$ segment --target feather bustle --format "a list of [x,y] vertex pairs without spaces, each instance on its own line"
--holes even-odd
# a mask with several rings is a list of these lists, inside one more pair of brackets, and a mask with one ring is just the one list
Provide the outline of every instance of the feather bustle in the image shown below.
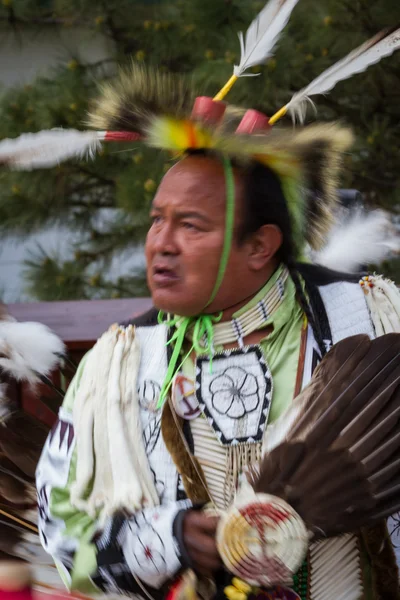
[[398,450],[400,435],[400,334],[390,334],[372,341],[366,336],[355,336],[338,343],[321,363],[308,386],[282,418],[290,419],[290,412],[296,411],[296,420],[278,445],[264,457],[259,472],[250,474],[250,481],[256,492],[278,495],[292,506],[305,521],[309,529],[318,537],[322,532],[328,536],[355,530],[374,523],[400,509],[400,454]]

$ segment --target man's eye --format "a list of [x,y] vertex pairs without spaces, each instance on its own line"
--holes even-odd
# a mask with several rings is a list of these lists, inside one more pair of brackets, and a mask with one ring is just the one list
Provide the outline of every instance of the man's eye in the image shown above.
[[192,223],[190,222],[183,222],[182,224],[185,229],[194,230],[198,230],[198,227]]
[[161,222],[162,218],[160,215],[153,215],[150,217],[151,219],[152,224],[156,224]]

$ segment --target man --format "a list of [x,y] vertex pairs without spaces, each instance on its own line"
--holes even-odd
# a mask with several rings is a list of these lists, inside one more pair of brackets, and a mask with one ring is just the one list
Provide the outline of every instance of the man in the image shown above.
[[[221,510],[230,506],[241,471],[261,457],[267,423],[275,421],[309,379],[325,348],[345,337],[359,333],[375,334],[364,291],[356,279],[315,267],[296,264],[290,216],[278,177],[271,170],[256,162],[232,168],[235,202],[232,245],[222,282],[213,297],[226,235],[226,165],[216,154],[205,152],[190,154],[171,168],[164,178],[151,206],[152,223],[146,241],[147,276],[153,304],[166,315],[159,324],[156,309],[134,321],[141,354],[137,378],[139,423],[121,409],[122,417],[108,412],[121,421],[121,430],[95,414],[105,408],[83,401],[89,380],[96,377],[100,394],[113,378],[104,379],[104,369],[116,360],[114,354],[97,353],[95,364],[85,358],[68,392],[58,422],[47,443],[37,473],[41,535],[45,548],[53,555],[68,585],[86,591],[126,592],[144,597],[163,597],[180,572],[189,567],[200,576],[215,578],[222,566],[215,539],[218,518],[200,509],[206,501]],[[366,560],[374,568],[376,591],[393,594],[397,588],[396,567],[383,530],[380,534],[381,553],[377,556],[369,555],[372,546],[367,534],[359,536],[346,551],[355,567],[347,574],[337,568],[335,557],[331,557],[332,573],[326,580],[327,597],[345,576],[358,597],[371,587],[360,577]],[[140,462],[140,448],[135,447],[140,472],[150,471],[151,479],[142,478],[141,499],[131,495],[131,507],[142,504],[140,510],[128,510],[122,492],[112,511],[102,510],[113,500],[102,486],[124,486],[128,471],[113,466],[100,474],[95,460],[123,460],[122,444],[117,457],[113,436],[123,436],[124,418],[129,438],[143,435],[146,465]],[[179,323],[171,315],[180,315],[180,321],[200,314],[213,315],[213,371],[210,376],[208,354],[193,345],[193,332],[188,327],[175,363],[174,378],[165,383],[173,346],[177,346]],[[99,446],[85,455],[86,478],[77,473],[77,458],[87,452],[86,444],[98,436]],[[391,560],[390,577],[383,580],[378,562]],[[128,324],[114,334],[114,348],[129,329]],[[162,386],[168,399],[162,408],[158,407]],[[128,389],[120,388],[122,403],[127,402]],[[311,563],[300,576],[311,578]],[[301,595],[304,583],[293,587]],[[86,418],[89,435],[82,425]],[[74,406],[78,395],[80,407]]]
[[[385,524],[311,546],[303,564],[287,584],[290,589],[262,590],[232,579],[217,542],[218,514],[232,506],[242,474],[259,462],[268,447],[270,428],[309,381],[322,356],[336,343],[355,334],[378,335],[400,330],[399,293],[393,284],[378,277],[361,280],[301,263],[308,244],[315,250],[322,248],[331,224],[342,155],[351,145],[351,133],[335,125],[316,125],[298,130],[271,130],[272,120],[252,110],[233,109],[209,98],[197,97],[176,78],[136,68],[105,89],[91,117],[91,125],[101,132],[88,137],[95,150],[99,139],[140,139],[152,147],[172,151],[180,160],[164,177],[151,208],[152,223],[146,242],[147,277],[155,309],[135,321],[111,328],[83,360],[65,398],[58,420],[46,443],[37,471],[40,535],[45,549],[52,555],[67,586],[87,593],[104,591],[148,598],[225,595],[231,600],[244,600],[248,594],[268,598],[355,598],[398,598],[397,570]],[[7,162],[27,167],[46,166],[75,153],[80,154],[87,137],[75,136],[76,148],[65,145],[62,132],[51,132],[43,152],[43,137],[5,145]]]

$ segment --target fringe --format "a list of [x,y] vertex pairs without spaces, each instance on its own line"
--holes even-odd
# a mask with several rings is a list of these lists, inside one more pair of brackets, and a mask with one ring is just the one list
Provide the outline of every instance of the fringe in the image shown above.
[[386,521],[384,521],[373,527],[362,529],[360,537],[368,556],[372,573],[373,592],[372,597],[375,600],[400,600],[399,573],[395,555],[387,528]]
[[113,326],[100,339],[90,353],[75,400],[73,411],[73,418],[76,429],[77,447],[77,460],[76,479],[71,488],[71,501],[75,507],[93,516],[99,513],[101,522],[120,509],[129,511],[158,504],[159,500],[145,452],[142,435],[137,435],[137,431],[132,427],[132,423],[139,423],[139,413],[137,389],[137,379],[140,361],[140,348],[132,325],[125,328]]
[[262,443],[253,443],[251,444],[241,444],[230,446],[228,447],[227,456],[226,475],[225,484],[225,498],[226,506],[230,505],[235,497],[239,479],[242,473],[244,473],[251,465],[254,469],[254,466],[260,463],[262,456]]

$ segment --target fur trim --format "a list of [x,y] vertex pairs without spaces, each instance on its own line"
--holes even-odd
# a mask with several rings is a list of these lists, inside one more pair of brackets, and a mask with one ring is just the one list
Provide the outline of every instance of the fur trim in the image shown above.
[[157,71],[132,62],[130,68],[121,70],[116,80],[110,83],[103,84],[100,88],[100,97],[93,105],[89,115],[88,125],[96,129],[115,131],[115,130],[132,131],[144,134],[147,130],[150,121],[160,115],[172,117],[179,119],[187,117],[191,112],[196,95],[189,82],[181,76]]
[[264,135],[229,135],[222,127],[211,130],[188,119],[180,121],[166,117],[158,117],[150,123],[147,132],[148,144],[158,148],[183,153],[190,149],[202,149],[230,156],[236,163],[244,167],[255,160],[265,165],[277,174],[280,179],[292,218],[297,245],[301,247],[304,237],[313,249],[319,249],[323,245],[333,223],[333,215],[338,201],[337,192],[342,155],[352,142],[352,135],[349,130],[337,124],[312,125],[299,131],[283,129],[275,129]]

